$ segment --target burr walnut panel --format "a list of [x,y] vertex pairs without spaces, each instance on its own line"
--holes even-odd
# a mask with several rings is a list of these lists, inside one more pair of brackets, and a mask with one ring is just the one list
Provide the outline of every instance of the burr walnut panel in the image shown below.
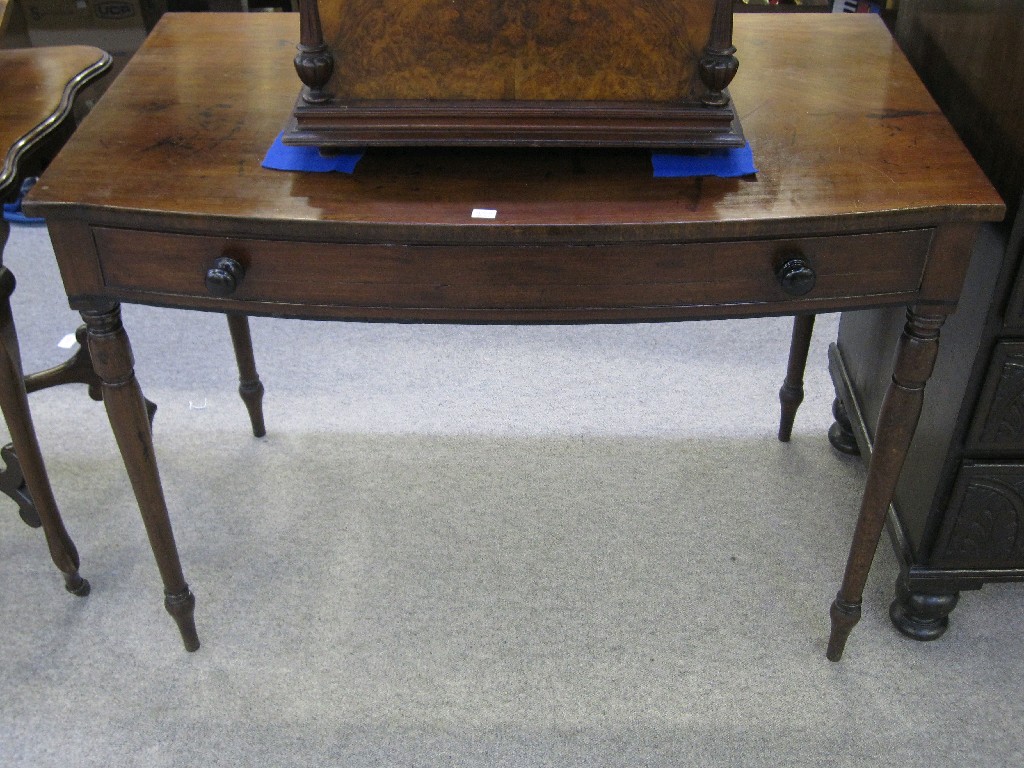
[[690,99],[699,89],[696,64],[711,34],[712,5],[664,0],[628,4],[613,0],[568,0],[564,2],[528,2],[524,0],[339,0],[320,4],[323,34],[335,58],[334,74],[326,89],[339,99],[604,100],[669,102]]

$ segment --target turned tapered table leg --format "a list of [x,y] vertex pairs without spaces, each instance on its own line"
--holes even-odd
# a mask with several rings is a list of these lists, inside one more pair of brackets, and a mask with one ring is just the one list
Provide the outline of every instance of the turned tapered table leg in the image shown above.
[[[67,360],[51,369],[24,375],[24,387],[27,394],[56,386],[74,383],[86,384],[90,398],[96,401],[102,401],[101,383],[93,368],[88,351],[86,326],[82,325],[77,330],[75,336],[80,348]],[[0,460],[5,466],[0,472],[0,493],[6,494],[18,504],[21,517],[30,527],[41,527],[34,501],[26,486],[17,453],[12,444],[0,448]],[[146,399],[147,412],[152,423],[158,405]]]
[[[46,370],[25,375],[25,387],[27,392],[31,393],[52,387],[73,383],[87,384],[89,397],[96,401],[102,400],[100,380],[93,367],[88,349],[86,325],[82,325],[76,330],[75,337],[80,348],[65,362]],[[151,424],[158,408],[152,401],[146,400],[147,411]]]
[[921,412],[925,385],[932,372],[938,349],[939,330],[946,316],[941,314],[925,315],[912,308],[907,312],[907,322],[899,341],[892,380],[883,401],[875,434],[875,443],[869,464],[866,486],[842,584],[830,611],[832,625],[827,654],[828,660],[837,661],[841,658],[847,638],[860,617],[863,591],[892,497]]
[[248,318],[245,314],[226,314],[239,372],[239,393],[249,413],[254,436],[263,437],[266,433],[262,408],[262,400],[264,393],[264,388],[257,373]]
[[790,351],[786,377],[779,393],[781,408],[781,414],[778,439],[787,443],[790,439],[793,425],[797,411],[804,398],[803,380],[816,315],[799,315],[794,318]]
[[88,343],[94,367],[102,383],[103,399],[114,435],[125,464],[164,585],[166,609],[176,621],[186,650],[195,651],[200,647],[193,616],[195,600],[184,578],[155,459],[150,422],[142,393],[134,373],[134,362],[128,337],[122,325],[119,304],[114,303],[99,309],[82,311],[88,330]]
[[[30,415],[16,331],[10,306],[10,299],[15,287],[14,275],[0,263],[0,407],[9,428],[26,487],[31,497],[53,561],[64,574],[66,590],[81,597],[89,593],[89,583],[79,575],[79,556],[61,518],[49,481]],[[0,218],[0,255],[9,235],[9,225]]]

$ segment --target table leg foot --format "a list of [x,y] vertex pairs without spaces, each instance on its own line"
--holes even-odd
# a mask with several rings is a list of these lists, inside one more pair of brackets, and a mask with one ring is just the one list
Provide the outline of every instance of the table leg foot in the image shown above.
[[778,439],[784,443],[790,440],[793,425],[797,411],[804,398],[803,380],[815,317],[815,315],[797,315],[794,319],[786,379],[779,392],[781,411]]
[[238,391],[248,411],[254,437],[263,437],[267,434],[262,409],[262,401],[264,394],[264,388],[261,381],[241,381]]
[[779,391],[779,396],[781,407],[781,414],[778,439],[783,442],[790,441],[792,429],[797,411],[804,398],[804,391],[802,386],[790,386],[785,383]]
[[262,407],[264,388],[256,369],[248,316],[234,313],[226,315],[239,373],[239,394],[248,411],[254,436],[259,437],[265,436],[266,432]]
[[84,597],[90,594],[91,588],[91,584],[77,573],[71,574],[65,574],[65,589],[70,593],[76,596]]
[[861,618],[861,604],[844,601],[841,597],[837,596],[830,607],[831,631],[827,651],[827,659],[836,663],[841,660],[847,640],[852,630]]
[[187,586],[183,591],[173,594],[169,593],[165,594],[165,608],[175,621],[177,625],[186,651],[195,652],[200,647],[200,643],[194,620],[195,597]]

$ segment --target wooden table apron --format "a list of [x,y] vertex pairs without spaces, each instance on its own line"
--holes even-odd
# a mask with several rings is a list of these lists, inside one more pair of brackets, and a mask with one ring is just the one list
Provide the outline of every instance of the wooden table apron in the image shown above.
[[[861,594],[891,494],[913,430],[942,320],[954,308],[977,224],[1002,217],[1002,204],[877,19],[820,15],[778,18],[738,16],[734,33],[742,68],[731,89],[760,172],[753,178],[652,179],[648,154],[634,150],[371,150],[351,175],[276,172],[259,167],[263,154],[286,121],[297,92],[292,65],[298,21],[286,15],[168,14],[34,190],[27,207],[46,217],[69,298],[90,325],[90,344],[110,415],[163,576],[168,605],[190,650],[199,646],[191,616],[194,599],[181,573],[118,301],[245,314],[380,321],[534,323],[633,322],[812,313],[894,304],[911,306],[843,585],[834,607],[829,657],[837,660],[859,612]],[[799,296],[786,291],[775,272],[794,257],[814,272],[814,286]],[[236,269],[212,296],[205,280],[216,260],[228,258]],[[493,221],[471,217],[476,207],[498,211]]]

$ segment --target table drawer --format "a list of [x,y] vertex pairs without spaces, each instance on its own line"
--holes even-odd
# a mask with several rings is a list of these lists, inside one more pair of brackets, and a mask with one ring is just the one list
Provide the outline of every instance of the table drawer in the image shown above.
[[[563,310],[602,308],[707,306],[726,304],[762,304],[909,293],[918,289],[929,246],[931,230],[766,241],[666,244],[537,245],[456,245],[346,244],[246,239],[151,233],[109,228],[93,228],[105,286],[129,297],[145,299],[147,294],[207,297],[206,274],[218,257],[230,257],[245,271],[229,298],[238,301],[357,307],[434,308],[445,310]],[[775,270],[797,255],[814,274],[813,287],[796,297],[783,289]]]

